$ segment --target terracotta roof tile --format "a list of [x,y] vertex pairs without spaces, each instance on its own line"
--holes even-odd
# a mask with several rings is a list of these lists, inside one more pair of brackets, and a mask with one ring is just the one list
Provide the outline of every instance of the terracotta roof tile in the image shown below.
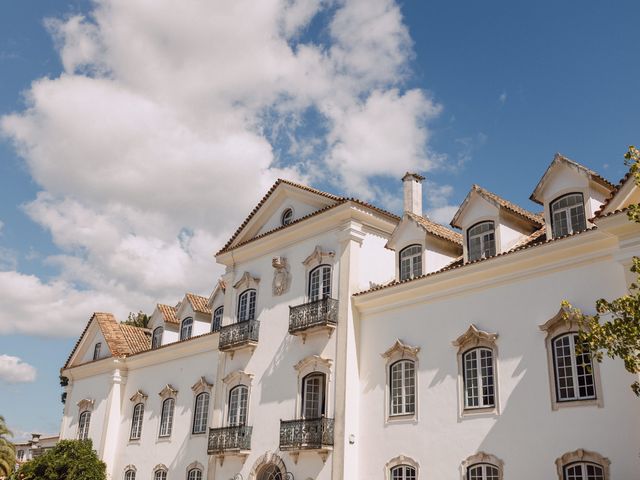
[[176,307],[171,306],[163,304],[157,304],[157,308],[163,315],[165,322],[175,324],[179,324],[179,321],[176,315],[177,311]]
[[456,244],[458,245],[462,245],[462,235],[440,224],[434,222],[425,217],[419,216],[410,212],[406,212],[407,215],[418,223],[428,232],[438,237]]
[[201,296],[190,293],[186,293],[186,296],[190,303],[194,311],[197,312],[207,314],[211,314],[211,308],[207,305],[208,302],[206,297]]
[[147,329],[125,324],[120,324],[120,328],[128,344],[132,354],[151,349],[150,331]]
[[599,217],[613,199],[615,197],[622,187],[632,176],[630,171],[625,174],[625,175],[612,190],[609,196],[605,200],[601,206],[594,214],[593,218]]
[[125,338],[119,324],[113,314],[107,313],[94,313],[94,317],[97,321],[104,337],[113,356],[124,356],[130,354],[131,350],[128,343]]

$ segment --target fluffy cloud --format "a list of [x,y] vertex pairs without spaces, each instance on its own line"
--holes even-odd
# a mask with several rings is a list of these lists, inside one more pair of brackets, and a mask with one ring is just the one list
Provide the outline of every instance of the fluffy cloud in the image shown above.
[[7,383],[27,383],[35,381],[36,377],[36,369],[32,366],[22,361],[20,358],[2,354],[4,355],[0,355],[0,380],[1,380]]
[[[220,271],[211,256],[278,176],[308,182],[335,182],[338,188],[370,200],[384,200],[388,194],[374,187],[378,177],[398,177],[406,170],[428,171],[439,166],[439,158],[429,150],[429,123],[442,109],[424,90],[403,90],[412,54],[412,41],[395,0],[279,0],[219,2],[184,1],[178,10],[170,0],[95,0],[91,15],[48,20],[46,24],[54,39],[65,71],[59,77],[36,79],[26,94],[26,109],[1,118],[0,129],[24,159],[41,192],[24,207],[29,216],[49,231],[61,253],[45,260],[60,269],[60,276],[49,281],[10,270],[0,274],[0,288],[5,287],[1,303],[0,332],[76,334],[93,310],[112,310],[118,314],[151,308],[155,300],[175,302],[186,289],[207,294]],[[313,19],[322,31],[310,39],[309,25]],[[310,112],[317,116],[312,126],[304,122]],[[332,179],[323,177],[325,171],[338,172]],[[288,139],[284,148],[277,139]]]

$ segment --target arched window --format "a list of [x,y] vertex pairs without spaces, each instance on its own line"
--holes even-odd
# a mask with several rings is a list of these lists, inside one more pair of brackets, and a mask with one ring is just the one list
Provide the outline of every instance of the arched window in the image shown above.
[[422,275],[422,247],[419,245],[411,245],[400,251],[399,259],[400,281],[405,280]]
[[468,229],[467,233],[468,251],[468,260],[472,261],[490,257],[496,255],[495,230],[494,221],[486,221],[477,224]]
[[156,349],[162,345],[163,327],[159,326],[153,330],[152,341],[152,349]]
[[228,422],[229,426],[239,426],[246,425],[247,421],[248,390],[248,387],[244,385],[238,385],[231,390],[229,394],[229,399]]
[[588,462],[581,462],[568,465],[564,468],[564,480],[605,480],[604,471],[603,467],[597,464]]
[[238,322],[253,320],[255,319],[256,301],[256,289],[248,289],[241,293],[238,300]]
[[96,360],[100,358],[101,348],[101,342],[95,343],[93,355],[93,360]]
[[190,470],[189,469],[187,476],[187,480],[202,480],[202,471],[199,469],[195,468]]
[[576,345],[579,341],[577,332],[560,335],[552,340],[554,367],[557,401],[559,402],[576,400],[595,399],[596,393],[591,356],[587,346],[583,346],[581,354],[577,352]]
[[610,460],[595,452],[589,451],[583,449],[579,449],[575,451],[566,453],[556,460],[557,472],[559,480],[610,480]]
[[124,476],[125,480],[135,480],[136,478],[136,471],[132,469],[127,469]]
[[203,392],[196,396],[195,400],[192,433],[197,434],[206,432],[208,411],[209,405],[209,393]]
[[130,440],[135,440],[140,439],[141,435],[143,421],[144,407],[144,403],[139,403],[134,406],[132,417],[131,429],[130,434]]
[[416,469],[409,465],[400,465],[393,467],[390,471],[390,480],[416,480],[417,478],[416,473]]
[[154,473],[154,480],[167,480],[167,471],[163,469],[161,470],[156,470]]
[[465,409],[492,407],[495,406],[495,385],[494,381],[495,375],[494,359],[492,350],[488,348],[475,348],[468,351],[463,354],[463,363],[464,405]]
[[283,212],[281,218],[281,225],[284,226],[288,225],[293,221],[293,217],[294,213],[292,208],[286,208]]
[[185,340],[191,337],[192,335],[193,323],[193,319],[190,317],[183,320],[181,325],[180,336],[180,340]]
[[172,432],[172,428],[174,412],[175,400],[174,398],[168,398],[162,403],[161,420],[159,435],[161,437],[169,437]]
[[394,363],[390,366],[390,416],[401,415],[415,414],[415,363],[411,360],[401,360]]
[[581,193],[570,193],[555,200],[550,204],[553,237],[556,238],[586,229],[586,219],[583,196]]
[[89,427],[90,427],[91,411],[85,411],[80,414],[79,418],[78,431],[78,440],[84,440],[88,439]]
[[212,325],[212,332],[215,332],[220,330],[222,322],[223,314],[223,310],[224,310],[222,306],[216,308],[213,314]]
[[466,480],[500,480],[500,472],[499,468],[493,465],[489,464],[476,464],[468,467]]
[[312,302],[326,298],[331,296],[331,265],[320,265],[312,270],[309,275],[309,300]]
[[306,419],[314,419],[321,418],[325,413],[325,388],[326,382],[324,373],[314,372],[304,377],[302,383],[302,417]]

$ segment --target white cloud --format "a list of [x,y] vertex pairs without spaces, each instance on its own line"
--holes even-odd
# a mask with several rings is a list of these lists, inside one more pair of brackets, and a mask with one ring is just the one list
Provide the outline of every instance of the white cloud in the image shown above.
[[[0,131],[12,141],[42,192],[24,207],[32,219],[49,230],[61,253],[46,260],[61,269],[59,277],[47,281],[12,270],[0,277],[8,289],[1,300],[0,332],[77,334],[93,310],[113,310],[117,314],[151,308],[155,300],[175,302],[186,289],[207,294],[220,270],[211,257],[277,177],[314,182],[326,171],[339,172],[337,183],[349,192],[371,200],[384,200],[388,194],[374,187],[378,177],[399,178],[405,170],[427,171],[437,167],[441,159],[429,150],[429,122],[439,114],[442,107],[421,89],[402,90],[413,54],[411,38],[395,0],[239,0],[231,2],[182,2],[179,10],[170,0],[96,0],[91,15],[47,20],[66,71],[57,78],[36,79],[26,93],[27,108],[0,120]],[[286,165],[275,150],[269,133],[281,130],[290,141],[289,153],[301,154],[304,162]],[[308,110],[317,111],[323,127],[311,138],[298,136],[297,128]],[[317,15],[321,15],[322,41],[308,41],[303,33]]]
[[20,358],[2,354],[4,355],[0,355],[0,380],[9,383],[27,383],[34,382],[36,378],[36,369],[32,366],[24,362]]
[[507,100],[508,96],[506,91],[503,91],[499,96],[499,98],[498,99],[501,105],[504,105]]
[[2,231],[4,226],[4,224],[0,219],[0,235],[2,235]]

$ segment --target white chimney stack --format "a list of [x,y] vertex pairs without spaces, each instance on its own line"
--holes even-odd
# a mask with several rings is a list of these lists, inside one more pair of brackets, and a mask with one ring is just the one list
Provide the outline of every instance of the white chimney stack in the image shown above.
[[423,212],[422,205],[422,183],[424,177],[415,173],[411,173],[407,172],[402,179],[404,192],[404,211],[412,213],[421,217]]

